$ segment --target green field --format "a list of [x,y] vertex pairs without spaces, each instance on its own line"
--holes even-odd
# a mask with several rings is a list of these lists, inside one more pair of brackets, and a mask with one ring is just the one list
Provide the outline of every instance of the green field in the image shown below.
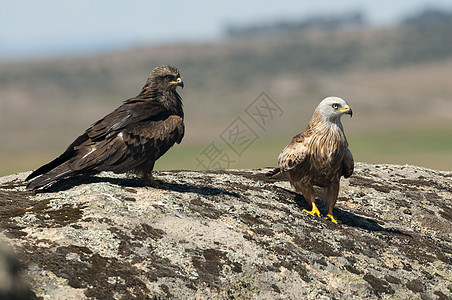
[[[348,135],[350,147],[356,161],[375,163],[409,164],[447,171],[452,171],[452,128],[442,128],[402,129],[387,131],[357,133]],[[257,140],[246,150],[240,156],[236,154],[225,144],[216,143],[222,154],[228,155],[229,161],[218,163],[222,166],[232,168],[259,168],[277,165],[277,158],[281,150],[289,142],[290,138],[281,138],[263,138]],[[196,159],[204,159],[206,166],[208,161],[202,153],[211,142],[210,140],[204,144],[184,144],[173,146],[156,164],[155,170],[184,169],[193,169],[197,170],[204,169]],[[18,155],[11,154],[8,156],[3,154],[0,158],[3,163],[0,169],[0,176],[7,175],[12,173],[34,169],[52,159],[60,153],[49,154],[38,154],[26,153]],[[214,169],[215,165],[211,164],[210,168]],[[62,149],[67,145],[62,145]]]
[[406,164],[422,166],[434,169],[452,171],[452,127],[443,128],[396,129],[395,130],[374,132],[370,131],[360,134],[351,135],[349,138],[350,147],[354,154],[356,161],[363,161],[373,163],[383,163]]
[[[400,129],[388,131],[357,133],[348,135],[350,147],[356,161],[376,163],[411,164],[435,169],[452,171],[452,127],[446,128],[425,128],[417,130],[413,129]],[[230,168],[259,168],[277,165],[277,158],[280,152],[289,141],[290,138],[275,138],[258,140],[240,156],[236,156],[233,151],[224,146],[225,150],[237,161],[230,164]],[[185,146],[183,145],[176,146],[167,153],[156,165],[156,169],[203,169],[197,164],[196,157],[202,157],[201,153],[207,145],[189,145]]]

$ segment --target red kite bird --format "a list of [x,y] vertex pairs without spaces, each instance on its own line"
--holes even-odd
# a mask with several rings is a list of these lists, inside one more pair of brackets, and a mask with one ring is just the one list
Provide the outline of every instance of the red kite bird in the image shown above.
[[272,174],[282,173],[286,173],[291,184],[297,192],[302,193],[307,202],[313,207],[311,211],[303,210],[310,214],[320,216],[320,213],[315,203],[314,184],[324,188],[324,200],[328,206],[328,212],[327,216],[332,222],[337,223],[336,219],[333,216],[333,209],[337,200],[339,190],[340,176],[347,178],[352,175],[354,167],[354,162],[353,157],[348,147],[348,143],[346,139],[341,121],[341,115],[346,114],[352,115],[352,110],[343,99],[336,97],[329,97],[320,102],[315,111],[304,133],[297,134],[288,145],[283,149],[278,158],[278,163],[280,167],[274,170]]
[[167,65],[155,68],[150,74],[145,85],[139,95],[126,101],[112,112],[93,124],[68,147],[64,153],[49,163],[37,169],[28,176],[26,180],[34,179],[27,185],[27,189],[36,189],[61,179],[81,175],[91,175],[103,171],[112,171],[116,173],[133,172],[140,174],[143,181],[147,184],[157,186],[151,175],[155,161],[168,151],[176,143],[180,143],[184,135],[184,115],[182,107],[182,100],[176,91],[176,87],[184,87],[183,82],[177,69]]

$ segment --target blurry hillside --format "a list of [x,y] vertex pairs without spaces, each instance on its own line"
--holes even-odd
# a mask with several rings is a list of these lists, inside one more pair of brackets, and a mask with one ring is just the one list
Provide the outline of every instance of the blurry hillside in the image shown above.
[[[179,44],[141,48],[101,55],[20,62],[4,62],[0,64],[0,134],[2,141],[0,148],[0,175],[33,169],[57,155],[92,123],[118,106],[122,100],[137,95],[152,68],[161,64],[170,64],[179,67],[186,86],[180,93],[184,100],[186,115],[186,136],[181,145],[175,147],[155,166],[159,169],[176,168],[203,168],[195,159],[213,142],[231,156],[229,167],[245,168],[275,165],[279,152],[293,136],[304,129],[316,105],[326,96],[335,95],[346,99],[354,110],[353,119],[344,118],[343,122],[355,160],[376,163],[406,163],[446,170],[452,170],[452,38],[452,13],[427,10],[391,28],[369,28],[359,14],[336,18],[327,26],[315,19],[295,24],[266,24],[227,28],[227,38],[221,41],[201,44]],[[238,116],[255,135],[252,143],[238,154],[227,147],[221,137]],[[264,127],[254,122],[245,111],[263,92],[281,109],[281,113],[271,118]]]

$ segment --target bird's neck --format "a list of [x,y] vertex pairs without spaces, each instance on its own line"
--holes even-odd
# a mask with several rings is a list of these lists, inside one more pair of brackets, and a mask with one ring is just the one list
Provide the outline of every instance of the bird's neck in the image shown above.
[[183,106],[182,99],[175,89],[173,92],[172,90],[173,96],[174,97],[170,97],[173,99],[173,106],[175,110],[176,114],[183,118],[184,118]]
[[182,99],[176,90],[170,90],[162,91],[158,89],[153,89],[149,87],[145,86],[139,96],[140,98],[152,101],[157,101],[166,108],[166,109],[183,118],[184,116],[183,108]]
[[307,129],[309,129],[315,131],[319,133],[325,133],[329,131],[339,131],[343,132],[343,127],[341,122],[340,117],[330,118],[328,119],[326,118],[316,111],[315,112],[310,121],[307,127]]
[[342,124],[340,118],[329,119],[325,119],[319,114],[314,114],[310,122],[307,127],[306,131],[310,132],[310,135],[314,137],[310,142],[318,145],[319,142],[324,147],[324,153],[333,153],[338,145],[348,147],[348,143],[344,133]]

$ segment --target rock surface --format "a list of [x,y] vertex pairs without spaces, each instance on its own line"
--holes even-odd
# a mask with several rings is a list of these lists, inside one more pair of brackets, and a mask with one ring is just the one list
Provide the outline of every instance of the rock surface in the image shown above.
[[[167,299],[360,299],[364,298],[431,299],[449,299],[452,292],[452,172],[441,172],[410,166],[358,164],[354,175],[348,180],[343,180],[339,200],[334,213],[341,225],[301,212],[307,207],[302,196],[297,195],[284,179],[269,179],[264,175],[270,169],[213,171],[155,171],[156,178],[162,181],[166,189],[156,189],[142,186],[135,179],[109,173],[103,173],[77,184],[69,180],[36,194],[26,191],[23,182],[25,173],[0,178],[0,238],[13,249],[21,268],[21,277],[31,288],[32,298],[51,299]],[[320,210],[325,213],[325,206],[318,200]]]

